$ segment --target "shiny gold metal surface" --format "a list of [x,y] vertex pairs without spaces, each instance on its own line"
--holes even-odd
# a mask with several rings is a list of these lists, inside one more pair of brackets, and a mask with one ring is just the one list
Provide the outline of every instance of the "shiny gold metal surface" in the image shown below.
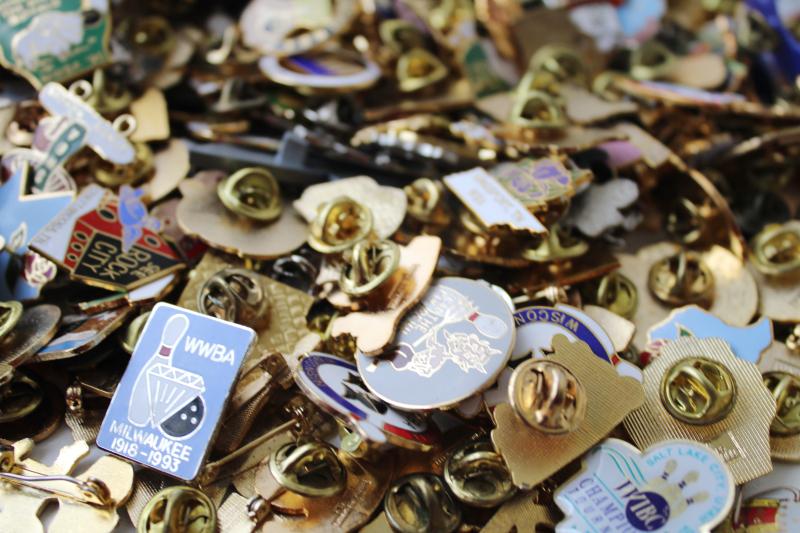
[[726,416],[733,408],[737,398],[736,383],[732,374],[726,367],[718,362],[702,357],[693,357],[680,360],[663,375],[661,387],[661,397],[664,407],[676,418],[686,423],[703,425],[715,423]]
[[770,276],[782,276],[797,273],[800,269],[800,221],[792,220],[780,225],[776,224],[768,225],[755,236],[751,244],[752,253],[751,260],[756,269],[763,274]]
[[459,500],[469,505],[491,508],[499,505],[513,496],[517,490],[511,479],[511,475],[501,456],[494,449],[490,440],[485,438],[477,441],[469,441],[458,448],[449,456],[444,468],[444,478],[449,488]]
[[667,305],[676,307],[693,303],[707,308],[713,300],[714,282],[714,276],[699,254],[689,251],[682,251],[677,254],[658,261],[651,266],[648,277],[648,286],[651,292],[658,300]]
[[263,168],[256,167],[242,168],[221,181],[217,187],[217,192],[222,204],[231,211],[244,217],[261,222],[268,222],[276,220],[281,214],[282,206],[279,186],[277,181],[271,172]]
[[545,360],[527,360],[514,370],[509,385],[509,398],[516,413],[531,427],[548,434],[564,434],[575,430],[582,423],[586,413],[586,392],[576,376],[565,365]]
[[315,219],[311,222],[308,242],[312,248],[322,253],[328,254],[341,252],[351,247],[368,236],[373,228],[373,217],[369,208],[347,197],[338,197],[320,206]]
[[771,434],[782,437],[800,435],[800,378],[786,372],[775,371],[764,374],[764,383],[771,392],[777,404],[777,412],[770,428]]
[[241,268],[226,268],[216,273],[206,280],[197,295],[197,309],[204,313],[221,319],[259,328],[263,326],[268,317],[267,310],[269,305],[269,301],[255,273],[247,269]]
[[356,243],[345,255],[345,261],[341,271],[340,282],[340,288],[348,295],[357,297],[365,295],[373,291],[388,280],[396,271],[400,262],[400,248],[396,243],[390,240],[373,241],[363,240]]
[[149,501],[140,515],[137,527],[137,533],[214,533],[217,529],[216,508],[212,501],[202,492],[197,489],[187,486],[173,486],[160,491]]
[[291,442],[275,450],[271,455],[269,461],[270,470],[278,483],[286,489],[306,496],[319,497],[329,497],[337,494],[344,490],[347,484],[347,472],[336,454],[335,449],[328,444],[316,441],[299,444]]
[[389,523],[395,531],[403,533],[432,533],[436,532],[447,533],[455,531],[461,523],[461,510],[442,479],[437,475],[420,473],[406,476],[394,482],[385,495],[384,505],[385,513]]

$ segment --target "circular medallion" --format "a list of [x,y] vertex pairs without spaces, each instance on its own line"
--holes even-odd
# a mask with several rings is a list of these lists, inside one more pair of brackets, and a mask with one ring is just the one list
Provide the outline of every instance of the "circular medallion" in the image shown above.
[[542,358],[549,354],[551,349],[552,339],[556,334],[565,335],[572,342],[580,340],[586,343],[598,357],[611,363],[615,356],[613,342],[599,324],[579,309],[567,305],[559,304],[554,307],[540,306],[532,306],[517,310],[514,314],[517,336],[511,359],[518,360],[530,355],[536,358]]
[[515,338],[514,322],[511,312],[503,298],[485,282],[453,277],[440,278],[430,288],[423,299],[400,323],[393,348],[379,357],[368,357],[359,352],[356,357],[359,371],[367,387],[380,398],[393,405],[408,409],[429,409],[449,407],[489,386],[507,363]]
[[395,409],[369,391],[362,381],[355,365],[343,359],[322,353],[312,352],[301,361],[294,379],[301,389],[313,400],[325,410],[345,420],[356,427],[361,435],[371,441],[381,443],[388,442],[402,447],[414,449],[429,449],[438,439],[438,431],[429,426],[426,419],[414,413],[409,413]]

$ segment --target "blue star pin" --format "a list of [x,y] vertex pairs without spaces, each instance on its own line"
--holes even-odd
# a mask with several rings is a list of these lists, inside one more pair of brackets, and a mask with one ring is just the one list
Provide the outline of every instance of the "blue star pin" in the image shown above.
[[21,271],[9,281],[8,270],[12,260],[11,253],[21,256],[28,252],[28,245],[32,237],[62,210],[73,201],[74,192],[62,192],[31,194],[25,194],[30,169],[27,163],[23,163],[13,173],[9,181],[0,188],[0,237],[5,243],[5,249],[0,251],[0,299],[10,299],[25,300],[37,298],[42,284],[43,266],[43,258],[32,257],[25,259],[25,271]]

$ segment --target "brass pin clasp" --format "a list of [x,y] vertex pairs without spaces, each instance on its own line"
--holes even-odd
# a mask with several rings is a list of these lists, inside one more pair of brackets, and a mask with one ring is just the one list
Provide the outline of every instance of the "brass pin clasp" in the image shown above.
[[300,444],[291,442],[275,450],[270,456],[269,465],[271,473],[281,486],[293,492],[312,497],[329,497],[341,493],[346,488],[347,471],[338,457],[334,448],[326,443],[319,441],[312,441]]
[[613,272],[601,278],[596,293],[596,304],[609,310],[616,314],[628,319],[631,319],[634,315],[638,306],[638,291],[635,285],[629,278],[618,272]]
[[674,307],[691,304],[695,304],[708,308],[713,300],[714,278],[712,273],[699,254],[691,251],[682,251],[677,254],[663,259],[653,264],[649,271],[648,285],[653,295],[661,302]]
[[674,66],[676,62],[676,56],[663,44],[655,40],[649,40],[633,50],[630,60],[630,73],[632,77],[638,80],[653,80],[661,78],[668,74]]
[[186,486],[173,486],[162,490],[152,497],[141,512],[137,526],[137,533],[214,533],[217,529],[216,507],[210,499],[202,492],[194,488]]
[[443,188],[440,182],[435,181],[428,178],[419,178],[410,184],[403,187],[408,201],[407,211],[410,216],[422,222],[432,222],[443,197]]
[[373,227],[373,216],[369,208],[345,195],[334,199],[320,206],[317,215],[310,225],[309,245],[315,250],[324,254],[340,253],[366,238],[371,234]]
[[736,397],[736,386],[734,378],[729,369],[718,362],[701,357],[690,357],[681,360],[670,368],[664,375],[660,389],[662,403],[669,413],[680,421],[695,425],[712,424],[724,418],[734,408]]
[[461,522],[461,511],[443,480],[437,475],[426,473],[417,473],[400,478],[388,489],[384,502],[385,514],[390,525],[395,531],[406,532],[435,532],[449,533],[455,531]]
[[256,167],[242,168],[218,183],[217,193],[220,200],[227,209],[243,217],[260,222],[270,222],[275,220],[282,214],[282,205],[279,185],[273,174],[264,168]]
[[752,251],[752,263],[761,273],[772,276],[782,276],[795,273],[800,271],[800,221],[790,221],[784,224],[769,225],[756,235],[751,245]]
[[470,505],[487,508],[496,507],[514,495],[516,491],[509,469],[488,439],[482,439],[475,441],[470,441],[462,445],[451,454],[445,465],[444,478],[449,488],[458,499]]
[[509,385],[509,394],[512,406],[518,416],[531,427],[547,434],[563,434],[573,431],[579,427],[585,417],[587,396],[583,386],[571,370],[559,363],[542,359],[531,359],[518,366],[513,373]]
[[239,323],[253,327],[263,327],[268,317],[267,311],[269,306],[269,301],[255,273],[249,270],[241,268],[226,268],[213,275],[206,281],[197,295],[197,305],[199,310],[205,314],[229,321]]
[[777,371],[765,373],[763,377],[766,386],[772,394],[777,406],[776,415],[770,427],[770,432],[774,435],[783,437],[796,435],[800,434],[800,377],[784,372]]
[[36,410],[44,399],[44,394],[41,387],[37,382],[16,370],[12,366],[5,363],[0,363],[0,424],[10,423],[22,419]]
[[522,251],[523,258],[539,263],[557,261],[564,261],[579,257],[587,252],[589,248],[588,243],[571,235],[557,224],[554,224],[548,233],[537,247]]
[[0,340],[6,337],[14,328],[21,318],[23,310],[23,305],[17,301],[6,301],[4,302],[0,302]]
[[340,287],[346,294],[356,297],[363,296],[373,291],[388,280],[397,270],[400,260],[400,247],[392,241],[386,240],[375,241],[371,240],[362,240],[354,245],[350,250],[345,253],[345,260],[340,277]]

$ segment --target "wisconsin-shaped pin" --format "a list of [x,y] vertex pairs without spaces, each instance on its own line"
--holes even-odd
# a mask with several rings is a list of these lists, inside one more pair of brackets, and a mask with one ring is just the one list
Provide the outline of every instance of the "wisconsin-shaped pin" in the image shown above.
[[604,441],[587,454],[583,461],[583,469],[560,487],[555,494],[555,501],[566,516],[555,528],[558,533],[600,531],[707,532],[725,518],[731,508],[734,497],[734,484],[733,479],[723,460],[714,450],[700,443],[684,440],[663,441],[643,452],[624,441],[612,438]]
[[170,304],[160,303],[154,307],[137,344],[126,371],[113,397],[97,438],[98,447],[169,475],[188,481],[196,478],[205,459],[239,369],[256,335],[252,329],[187,310]]
[[695,305],[690,305],[675,310],[663,321],[653,326],[648,333],[648,343],[660,340],[675,340],[686,337],[707,338],[719,338],[725,340],[730,346],[736,356],[751,363],[757,363],[761,353],[769,347],[773,340],[772,322],[765,316],[750,326],[738,327],[727,323],[715,315]]

